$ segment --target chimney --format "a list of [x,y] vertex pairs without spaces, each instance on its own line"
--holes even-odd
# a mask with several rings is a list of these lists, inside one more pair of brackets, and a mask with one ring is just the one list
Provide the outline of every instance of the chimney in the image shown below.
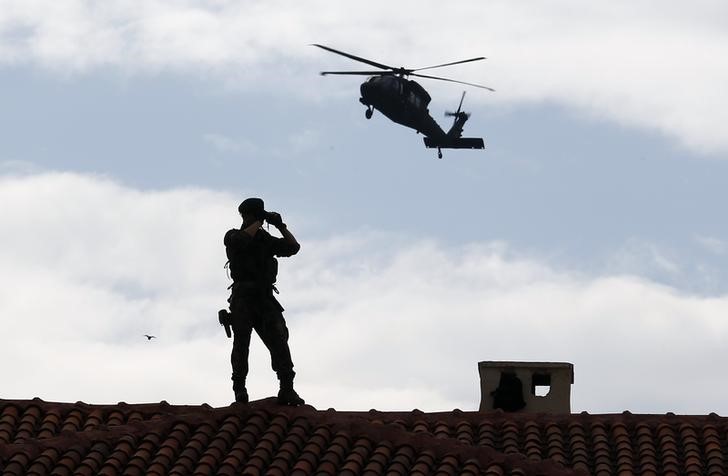
[[480,376],[481,398],[479,410],[483,412],[501,409],[507,412],[523,412],[561,414],[570,413],[570,392],[574,379],[573,364],[564,362],[521,362],[499,361],[485,361],[477,363]]

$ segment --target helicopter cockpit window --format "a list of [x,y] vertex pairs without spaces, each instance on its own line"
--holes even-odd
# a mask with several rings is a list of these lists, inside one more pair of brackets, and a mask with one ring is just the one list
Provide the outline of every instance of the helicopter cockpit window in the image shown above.
[[413,91],[410,91],[408,97],[408,102],[413,106],[418,109],[422,108],[422,101],[420,97],[416,95]]
[[396,79],[392,77],[376,77],[377,81],[379,84],[381,89],[387,91],[391,94],[401,94],[401,86],[400,82]]

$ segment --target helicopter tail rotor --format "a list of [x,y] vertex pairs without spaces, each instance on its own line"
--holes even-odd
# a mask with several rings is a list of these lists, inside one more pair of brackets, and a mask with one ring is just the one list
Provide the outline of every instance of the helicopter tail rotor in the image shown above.
[[445,112],[445,116],[448,117],[457,117],[455,118],[462,117],[468,118],[470,117],[470,113],[465,112],[461,112],[462,106],[466,92],[464,90],[463,92],[456,112],[448,111]]

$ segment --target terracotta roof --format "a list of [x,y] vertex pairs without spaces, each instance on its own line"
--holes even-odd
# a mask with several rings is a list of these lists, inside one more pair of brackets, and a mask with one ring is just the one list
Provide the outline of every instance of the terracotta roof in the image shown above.
[[554,416],[545,415],[465,412],[425,413],[416,410],[404,413],[319,411],[309,406],[293,408],[277,406],[272,399],[221,408],[159,404],[90,405],[83,403],[52,403],[36,400],[0,400],[0,472],[4,475],[141,475],[145,474],[204,475],[334,475],[463,475],[670,474],[725,474],[724,454],[728,454],[728,419],[716,416],[638,415],[627,413],[611,415],[578,414]]

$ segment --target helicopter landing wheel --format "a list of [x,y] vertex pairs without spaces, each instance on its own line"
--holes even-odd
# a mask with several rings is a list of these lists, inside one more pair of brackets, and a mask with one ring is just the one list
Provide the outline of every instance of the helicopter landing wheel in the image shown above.
[[366,119],[371,119],[373,112],[372,108],[367,108],[366,112],[365,110],[365,115]]
[[438,159],[442,159],[443,155],[440,149],[438,147]]

